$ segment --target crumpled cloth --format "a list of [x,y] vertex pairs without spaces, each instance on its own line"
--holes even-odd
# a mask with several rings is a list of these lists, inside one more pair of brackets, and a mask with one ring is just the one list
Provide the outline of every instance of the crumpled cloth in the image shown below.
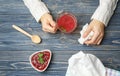
[[81,35],[79,39],[78,38],[78,42],[81,44],[84,44],[85,41],[91,39],[92,35],[93,37],[94,32],[92,30],[86,38],[84,38],[82,37],[84,32],[85,32],[88,26],[88,23],[86,23],[83,27],[81,31],[80,30],[80,35]]
[[69,64],[67,69],[66,76],[120,76],[120,72],[115,70],[104,67],[104,66],[100,60],[99,61],[99,57],[98,59],[95,55],[90,54],[86,54],[81,51],[76,54],[72,55],[72,56],[68,61]]

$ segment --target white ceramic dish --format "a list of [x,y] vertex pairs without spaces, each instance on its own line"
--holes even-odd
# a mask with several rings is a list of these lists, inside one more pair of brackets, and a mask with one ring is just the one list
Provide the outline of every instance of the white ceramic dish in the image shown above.
[[[52,54],[51,51],[49,49],[45,49],[45,50],[38,51],[32,54],[32,55],[29,57],[29,60],[32,67],[33,67],[34,69],[37,70],[38,72],[42,72],[46,70],[51,60],[51,56],[52,56]],[[41,52],[44,52],[45,53],[45,52],[48,52],[50,56],[50,57],[48,58],[48,61],[46,63],[47,63],[44,69],[38,69],[37,67],[35,67],[35,65],[33,64],[33,62],[32,62],[33,60],[32,59],[33,57],[35,57],[35,56],[37,57],[39,53],[40,54]],[[36,65],[39,63],[36,63]],[[39,64],[42,65],[42,64]],[[37,55],[37,56],[36,55]],[[35,60],[36,61],[36,60]],[[40,66],[39,67],[40,67]]]

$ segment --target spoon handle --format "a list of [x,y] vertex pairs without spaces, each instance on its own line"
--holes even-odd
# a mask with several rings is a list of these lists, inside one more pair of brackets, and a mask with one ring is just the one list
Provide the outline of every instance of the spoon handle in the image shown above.
[[31,38],[32,38],[32,35],[31,35],[19,27],[15,25],[12,25],[13,28],[26,35]]

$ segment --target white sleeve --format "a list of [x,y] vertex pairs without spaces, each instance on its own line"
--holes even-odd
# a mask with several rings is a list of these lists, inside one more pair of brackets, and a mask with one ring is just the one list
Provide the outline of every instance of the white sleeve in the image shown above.
[[40,0],[23,0],[25,4],[28,8],[33,16],[36,20],[38,22],[39,22],[42,15],[46,13],[49,13],[49,11],[44,3]]
[[118,0],[99,0],[99,6],[98,7],[92,16],[91,19],[95,19],[100,21],[104,23],[106,27],[110,19],[113,14],[117,4]]

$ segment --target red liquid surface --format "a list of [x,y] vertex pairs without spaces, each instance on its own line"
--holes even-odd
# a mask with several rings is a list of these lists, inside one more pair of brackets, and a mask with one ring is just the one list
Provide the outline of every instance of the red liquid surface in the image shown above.
[[71,14],[66,13],[66,14],[61,15],[57,20],[57,24],[59,29],[63,32],[68,33],[70,33],[74,31],[77,25],[77,21],[75,17]]
[[[48,51],[43,51],[45,52],[40,52],[33,55],[31,59],[31,62],[34,67],[36,67],[36,69],[40,70],[44,70],[47,66],[49,64],[50,54]],[[42,65],[39,61],[39,54],[42,53],[43,54],[43,58],[44,62]]]

